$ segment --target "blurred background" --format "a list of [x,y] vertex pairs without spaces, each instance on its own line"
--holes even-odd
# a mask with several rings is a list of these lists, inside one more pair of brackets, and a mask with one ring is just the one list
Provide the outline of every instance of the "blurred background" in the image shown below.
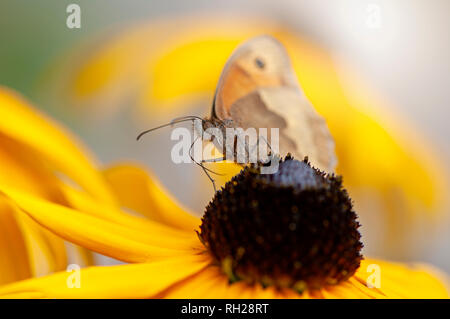
[[[226,58],[237,44],[251,36],[267,33],[275,35],[286,45],[301,84],[307,95],[327,121],[337,143],[339,164],[338,173],[342,174],[360,215],[366,254],[403,261],[426,261],[450,272],[450,230],[447,183],[450,154],[450,127],[447,122],[450,116],[450,2],[445,0],[343,1],[260,0],[158,1],[130,0],[47,1],[1,0],[0,5],[0,83],[21,92],[39,108],[71,129],[104,164],[128,160],[139,162],[153,172],[179,201],[201,215],[214,192],[206,177],[196,165],[176,165],[171,161],[170,152],[174,142],[170,140],[170,129],[157,131],[139,143],[134,139],[141,130],[169,121],[173,117],[191,114],[203,116],[209,114],[215,85]],[[81,28],[68,29],[66,8],[73,2],[81,7]],[[216,171],[237,171],[217,164]],[[353,116],[363,134],[347,118]],[[371,161],[387,170],[371,169]]]

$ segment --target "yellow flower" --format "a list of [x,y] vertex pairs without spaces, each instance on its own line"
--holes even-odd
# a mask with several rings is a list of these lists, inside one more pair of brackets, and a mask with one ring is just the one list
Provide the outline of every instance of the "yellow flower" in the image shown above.
[[[218,267],[210,245],[203,245],[195,231],[206,224],[173,201],[153,178],[139,167],[123,164],[104,170],[102,176],[90,165],[81,151],[54,125],[48,123],[33,111],[20,98],[2,89],[2,105],[8,105],[8,111],[0,113],[0,134],[13,138],[34,151],[33,161],[42,162],[71,178],[56,178],[56,185],[63,200],[59,201],[34,191],[24,185],[12,184],[2,180],[0,184],[0,198],[20,216],[26,216],[59,237],[85,248],[130,264],[111,266],[95,266],[82,269],[80,275],[80,288],[71,288],[68,284],[69,273],[63,272],[0,286],[0,297],[8,298],[232,298],[449,298],[443,283],[429,266],[417,265],[413,267],[371,259],[363,260],[357,270],[349,279],[314,290],[307,289],[301,294],[291,289],[277,289],[272,286],[264,288],[259,284],[251,284],[241,281],[230,284],[226,266]],[[372,264],[380,268],[380,288],[369,288]],[[14,149],[11,155],[16,155],[21,149]],[[214,213],[214,206],[209,207]]]
[[[113,197],[109,192],[106,185],[90,160],[71,139],[64,134],[59,126],[51,124],[45,117],[29,109],[27,103],[10,90],[0,87],[0,183],[5,186],[17,188],[46,200],[64,205],[66,204],[61,192],[61,183],[60,178],[63,174],[98,199],[107,202],[113,201]],[[83,258],[85,264],[92,264],[92,257],[90,252],[80,247],[72,247],[46,229],[41,227],[25,215],[17,213],[17,207],[2,196],[0,203],[0,284],[6,283],[65,269],[71,258]]]
[[[133,95],[141,112],[148,114],[147,119],[154,119],[156,115],[182,116],[197,102],[203,103],[207,113],[220,72],[232,50],[241,42],[253,36],[265,33],[273,35],[285,45],[290,55],[301,86],[319,113],[325,118],[336,143],[338,162],[337,172],[345,176],[345,185],[352,192],[361,215],[369,217],[381,213],[387,222],[377,232],[377,237],[383,250],[376,253],[403,258],[412,252],[414,245],[409,245],[411,230],[419,224],[424,227],[424,221],[434,222],[439,212],[446,211],[447,203],[445,197],[446,183],[444,176],[445,166],[439,160],[430,142],[423,139],[410,127],[390,111],[389,103],[384,101],[364,86],[364,82],[353,74],[350,66],[342,67],[343,73],[339,71],[329,54],[306,39],[279,24],[250,17],[234,18],[230,21],[227,16],[214,15],[204,16],[200,15],[157,21],[127,29],[111,40],[99,45],[89,58],[78,63],[70,62],[74,67],[70,83],[66,84],[66,91],[76,105],[86,105],[89,111],[100,106],[108,107],[131,104],[122,102]],[[235,173],[240,169],[229,164],[214,164],[221,166],[215,170]]]

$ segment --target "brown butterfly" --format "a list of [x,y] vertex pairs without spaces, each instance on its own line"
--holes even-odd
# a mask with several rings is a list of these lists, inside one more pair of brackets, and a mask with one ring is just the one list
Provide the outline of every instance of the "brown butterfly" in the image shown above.
[[[278,153],[283,156],[290,152],[295,158],[302,159],[307,156],[312,165],[326,172],[333,172],[336,164],[336,159],[334,151],[334,143],[325,121],[315,110],[304,94],[298,83],[287,53],[282,44],[271,36],[260,36],[251,39],[242,44],[234,51],[226,64],[219,79],[212,107],[211,116],[203,119],[193,116],[184,117],[173,120],[170,124],[178,123],[182,121],[197,119],[195,127],[201,137],[204,131],[211,128],[216,128],[223,131],[228,128],[241,128],[245,130],[249,128],[265,128],[269,131],[273,128],[278,128],[279,136]],[[211,139],[219,150],[225,150],[225,145],[236,143],[225,138],[216,138]],[[230,155],[237,155],[222,152],[225,156],[219,159],[204,160],[201,162],[208,162],[229,159]],[[214,182],[205,168],[200,164],[210,179]],[[253,146],[248,144],[247,151]],[[145,133],[152,130],[141,133],[140,137]]]
[[[286,51],[281,43],[272,37],[268,36],[259,36],[249,40],[237,48],[232,54],[225,66],[218,83],[212,108],[211,116],[202,120],[203,130],[213,126],[217,127],[264,128],[279,128],[279,154],[284,155],[290,153],[295,157],[301,159],[307,156],[313,165],[327,172],[332,172],[336,164],[336,159],[334,151],[334,143],[325,121],[315,110],[301,89],[298,83]],[[222,150],[227,141],[219,141],[217,147]]]

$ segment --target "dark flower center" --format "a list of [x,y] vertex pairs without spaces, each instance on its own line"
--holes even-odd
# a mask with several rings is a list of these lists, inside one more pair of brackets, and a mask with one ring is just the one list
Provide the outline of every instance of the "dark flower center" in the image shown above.
[[242,280],[251,283],[260,283],[265,286],[288,287],[300,292],[306,289],[318,289],[326,285],[336,284],[351,277],[359,267],[362,256],[360,251],[363,246],[360,241],[359,224],[347,192],[342,186],[342,178],[326,174],[310,166],[306,158],[302,163],[289,155],[280,162],[278,173],[261,175],[259,166],[246,167],[220,190],[206,208],[202,221],[200,238],[231,281]]

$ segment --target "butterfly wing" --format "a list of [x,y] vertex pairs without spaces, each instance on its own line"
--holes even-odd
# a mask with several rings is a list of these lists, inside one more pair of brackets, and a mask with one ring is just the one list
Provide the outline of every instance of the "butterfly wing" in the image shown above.
[[[290,88],[283,87],[281,88],[260,88],[245,96],[231,105],[229,113],[236,127],[241,127],[245,129],[252,127],[257,128],[267,128],[269,133],[272,128],[279,128],[279,154],[284,155],[291,153],[295,158],[302,159],[307,155],[312,165],[327,172],[332,172],[336,164],[336,159],[334,149],[334,143],[324,119],[312,108],[310,104],[297,90]],[[273,141],[269,134],[268,142]]]
[[284,48],[277,40],[269,36],[260,36],[252,39],[239,46],[233,53],[226,64],[220,77],[215,96],[214,109],[216,116],[223,119],[227,117],[229,109],[234,102],[260,87],[298,87],[295,75],[292,71],[291,65]]
[[220,120],[231,119],[235,127],[250,128],[279,128],[279,153],[284,156],[289,152],[300,160],[307,155],[313,165],[327,172],[332,172],[337,164],[334,149],[334,143],[325,121],[315,110],[299,86],[288,56],[283,46],[275,39],[269,36],[261,36],[249,40],[235,50],[225,66],[217,87],[212,115]]

